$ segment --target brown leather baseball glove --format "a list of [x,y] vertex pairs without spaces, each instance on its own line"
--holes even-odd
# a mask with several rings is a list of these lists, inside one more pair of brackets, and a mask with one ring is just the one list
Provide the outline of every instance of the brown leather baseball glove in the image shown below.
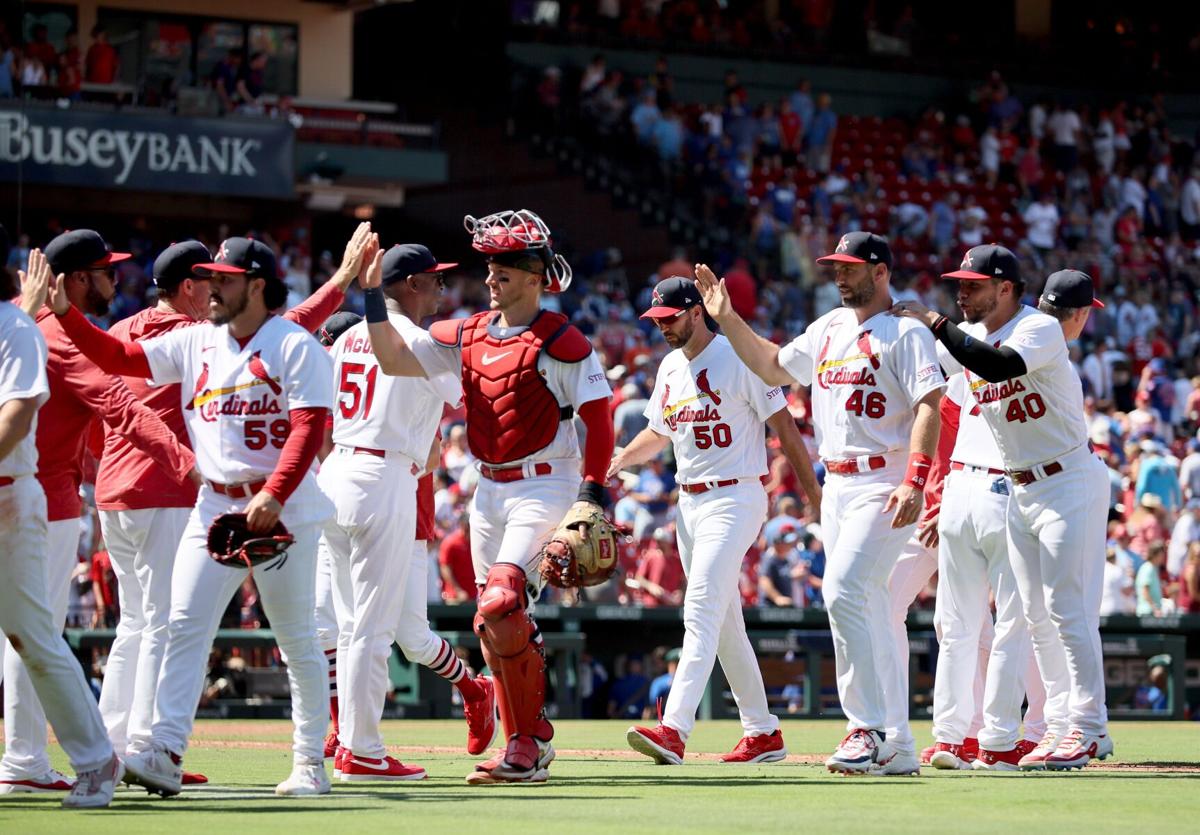
[[294,542],[294,537],[281,522],[277,522],[273,530],[265,535],[250,531],[245,513],[229,513],[218,516],[210,526],[207,538],[207,547],[212,558],[225,566],[252,568],[264,563],[276,561],[263,570],[281,567],[286,560],[287,550]]
[[597,586],[610,578],[618,567],[617,528],[605,517],[601,507],[591,502],[577,501],[572,506],[550,539],[543,547],[540,554],[540,574],[549,584],[561,588]]

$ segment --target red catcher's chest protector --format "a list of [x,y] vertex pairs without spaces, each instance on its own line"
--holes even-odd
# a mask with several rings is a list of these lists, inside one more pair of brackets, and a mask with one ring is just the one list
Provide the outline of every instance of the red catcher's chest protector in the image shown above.
[[561,314],[542,310],[528,327],[504,330],[494,323],[500,314],[485,310],[466,319],[437,322],[429,332],[437,342],[461,346],[464,399],[467,421],[467,437],[470,450],[481,461],[494,466],[522,460],[548,446],[557,434],[559,423],[573,418],[573,408],[559,404],[538,369],[538,358],[542,351],[562,362],[579,362],[591,352],[591,345]]

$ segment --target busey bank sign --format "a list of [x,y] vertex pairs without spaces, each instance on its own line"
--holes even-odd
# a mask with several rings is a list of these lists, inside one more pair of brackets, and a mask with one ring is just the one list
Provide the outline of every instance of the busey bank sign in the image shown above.
[[0,179],[36,183],[143,190],[283,198],[293,195],[294,132],[288,123],[267,120],[213,119],[86,111],[0,108]]

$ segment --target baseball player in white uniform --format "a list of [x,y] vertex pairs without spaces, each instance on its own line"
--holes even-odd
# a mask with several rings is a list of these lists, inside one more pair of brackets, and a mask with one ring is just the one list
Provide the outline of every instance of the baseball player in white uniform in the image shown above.
[[[47,512],[45,494],[36,478],[37,452],[34,434],[38,409],[49,397],[46,341],[32,319],[9,301],[0,302],[0,540],[4,543],[0,562],[4,569],[4,582],[0,583],[0,629],[25,662],[33,688],[58,739],[76,772],[76,781],[62,803],[67,808],[95,808],[108,806],[125,771],[110,743],[94,699],[78,663],[63,640],[48,603],[47,580]],[[43,254],[35,248],[29,254],[29,271],[37,281],[48,281],[49,267]],[[7,245],[0,247],[0,254],[7,255]],[[21,785],[7,790],[22,791]]]
[[78,311],[71,311],[58,287],[51,301],[67,332],[83,352],[112,373],[143,376],[159,384],[178,383],[190,438],[204,483],[176,556],[167,644],[159,675],[150,750],[127,760],[128,779],[164,795],[177,794],[181,786],[181,765],[202,688],[206,657],[225,607],[247,572],[211,560],[207,548],[208,527],[221,513],[245,513],[251,531],[267,532],[282,520],[295,539],[285,558],[256,572],[256,585],[288,670],[294,726],[294,769],[275,791],[281,795],[323,794],[331,790],[323,759],[323,731],[328,704],[327,665],[317,643],[314,613],[315,558],[321,525],[333,511],[311,472],[332,402],[332,366],[326,353],[303,328],[268,312],[282,305],[287,289],[278,276],[273,252],[263,243],[242,237],[224,241],[214,262],[196,266],[211,279],[210,326],[187,327],[143,342],[123,343],[91,325]]
[[[943,317],[909,301],[896,306],[895,313],[925,322],[952,356],[967,369],[967,384],[993,435],[1013,488],[1006,519],[1010,557],[1046,692],[1046,734],[1034,749],[1019,759],[1018,766],[1027,769],[1066,769],[1083,767],[1092,758],[1106,758],[1114,751],[1107,729],[1102,656],[1098,627],[1109,485],[1104,465],[1091,451],[1083,415],[1082,385],[1068,358],[1066,342],[1078,338],[1096,301],[1090,276],[1072,269],[1049,275],[1037,311],[1022,307],[997,347],[962,330]],[[977,252],[971,249],[964,260],[964,269],[974,269]]]
[[[868,232],[851,232],[841,238],[835,252],[817,262],[835,265],[835,280],[845,305],[815,321],[803,334],[782,348],[755,334],[733,311],[723,284],[708,269],[696,272],[706,305],[743,361],[767,384],[810,384],[818,445],[827,472],[820,518],[827,557],[823,591],[833,635],[839,696],[848,720],[848,733],[826,764],[830,771],[909,775],[920,771],[915,749],[903,749],[886,741],[888,682],[896,680],[888,578],[922,509],[924,487],[937,442],[940,419],[938,405],[944,384],[932,338],[889,313],[891,253],[886,239]],[[907,692],[890,697],[907,699]]]
[[[405,765],[387,755],[379,724],[388,687],[388,661],[394,639],[405,654],[431,666],[441,654],[454,656],[446,642],[431,633],[424,617],[417,628],[398,629],[409,596],[425,601],[424,571],[428,568],[424,549],[414,567],[418,476],[426,467],[445,403],[455,407],[462,399],[458,376],[446,373],[430,377],[395,377],[380,373],[364,321],[348,329],[334,344],[330,353],[338,388],[332,436],[334,447],[322,466],[318,482],[336,506],[336,517],[325,525],[324,538],[331,559],[333,598],[338,620],[339,738],[344,753],[334,765],[342,781],[418,780],[427,776],[423,768]],[[422,244],[392,246],[380,260],[369,255],[387,295],[389,323],[403,336],[421,331],[416,322],[436,312],[443,285],[439,274],[458,265],[439,263]],[[490,678],[459,677],[469,721],[476,718],[474,754],[482,753],[491,742],[495,729],[493,688]],[[409,590],[410,577],[417,576],[419,587]]]
[[[463,380],[469,447],[478,461],[481,478],[470,507],[471,550],[478,583],[482,586],[474,626],[494,681],[507,744],[504,751],[479,765],[467,779],[470,784],[545,781],[553,755],[553,727],[544,714],[545,680],[542,640],[529,608],[542,587],[537,565],[540,548],[575,501],[605,504],[605,474],[612,457],[613,432],[606,375],[588,340],[561,315],[539,308],[543,292],[557,293],[569,287],[571,272],[566,260],[552,251],[550,231],[540,217],[525,209],[464,220],[475,249],[488,255],[489,310],[464,319],[435,322],[429,334],[416,330],[402,335],[389,321],[382,293],[371,279],[366,286],[366,316],[372,345],[384,374],[435,377],[446,372]],[[582,455],[573,420],[576,414],[587,428]]]
[[669,277],[658,283],[653,292],[653,306],[642,315],[656,324],[673,350],[663,360],[645,413],[650,425],[611,461],[608,477],[657,457],[669,443],[674,447],[678,482],[677,542],[687,580],[683,616],[685,632],[680,660],[660,723],[656,728],[632,727],[626,732],[630,747],[662,764],[680,764],[715,660],[719,659],[737,704],[743,728],[743,738],[721,761],[739,763],[776,762],[787,754],[777,718],[770,713],[758,663],[745,631],[738,581],[744,556],[755,540],[766,517],[767,499],[762,480],[767,473],[764,424],[774,430],[807,495],[819,503],[820,490],[802,439],[779,388],[763,384],[737,356],[727,339],[710,328],[696,284],[686,277]]

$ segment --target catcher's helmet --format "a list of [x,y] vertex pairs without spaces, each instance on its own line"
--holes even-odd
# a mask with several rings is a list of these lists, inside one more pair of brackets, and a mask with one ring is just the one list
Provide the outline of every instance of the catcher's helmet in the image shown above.
[[535,213],[529,210],[522,209],[499,212],[478,219],[470,215],[464,216],[464,226],[472,236],[472,247],[498,263],[533,272],[541,272],[544,276],[544,288],[551,293],[558,293],[568,289],[572,279],[572,271],[566,260],[553,252],[551,234],[545,222]]

